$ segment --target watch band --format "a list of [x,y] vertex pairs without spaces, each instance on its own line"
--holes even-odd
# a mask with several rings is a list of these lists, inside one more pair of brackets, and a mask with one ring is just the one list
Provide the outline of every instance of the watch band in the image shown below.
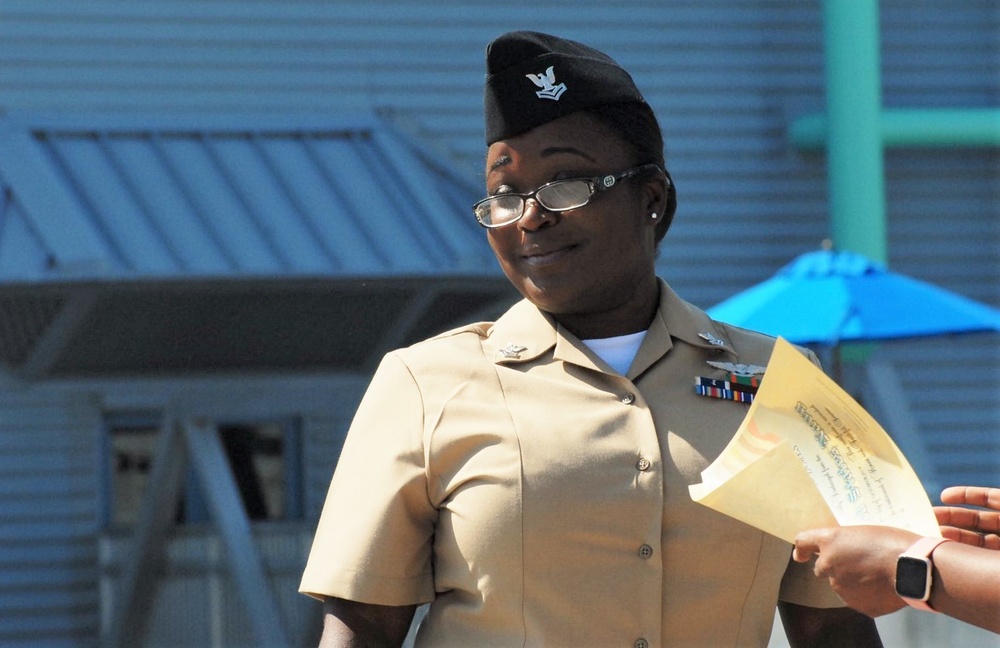
[[[931,556],[935,549],[950,539],[938,537],[923,537],[918,540],[907,549],[899,558],[905,557],[926,560],[928,564],[929,575],[933,573],[933,563]],[[926,611],[937,612],[929,604],[929,599],[931,591],[931,585],[928,585],[926,593],[928,600],[922,600],[914,598],[905,597],[901,597],[906,603],[915,608]],[[932,578],[930,575],[927,580],[932,584]]]

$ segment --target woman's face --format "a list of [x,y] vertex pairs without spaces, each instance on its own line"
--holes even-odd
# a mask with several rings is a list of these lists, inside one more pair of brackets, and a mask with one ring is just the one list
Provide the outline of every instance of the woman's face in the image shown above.
[[[522,218],[514,223],[488,230],[489,242],[506,276],[524,297],[546,312],[574,317],[600,315],[611,322],[634,317],[636,306],[642,308],[648,325],[648,305],[657,295],[655,272],[655,222],[649,214],[662,208],[662,183],[653,173],[620,182],[608,190],[595,194],[585,206],[560,213],[547,212],[534,200],[528,200]],[[628,145],[599,121],[584,113],[574,113],[488,147],[486,187],[490,195],[506,192],[529,193],[545,183],[560,179],[601,176],[621,172],[636,164]]]

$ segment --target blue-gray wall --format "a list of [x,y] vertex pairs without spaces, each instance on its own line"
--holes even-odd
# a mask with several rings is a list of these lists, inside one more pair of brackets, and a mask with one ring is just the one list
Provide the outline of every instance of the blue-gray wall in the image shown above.
[[[388,113],[471,176],[479,175],[482,157],[480,104],[484,44],[509,27],[551,30],[606,49],[630,69],[660,115],[667,135],[668,160],[680,190],[680,212],[663,252],[663,271],[690,299],[707,306],[766,276],[796,253],[817,247],[827,232],[824,159],[821,153],[796,151],[789,143],[786,130],[794,118],[823,108],[823,84],[820,0],[743,0],[636,2],[506,2],[501,6],[465,1],[314,2],[198,1],[0,0],[0,109],[7,111],[165,113],[300,112],[311,116],[374,108]],[[886,161],[891,263],[895,267],[996,305],[999,301],[997,150],[890,150]],[[1000,9],[993,0],[887,0],[881,3],[884,101],[890,107],[997,107]]]
[[35,390],[31,393],[0,392],[0,645],[92,645],[98,629],[99,608],[97,535],[100,522],[100,419],[94,400],[86,396]]

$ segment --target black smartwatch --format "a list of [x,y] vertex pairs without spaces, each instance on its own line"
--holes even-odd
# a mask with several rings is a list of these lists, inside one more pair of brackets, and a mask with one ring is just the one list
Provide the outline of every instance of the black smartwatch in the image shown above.
[[934,611],[928,603],[931,593],[933,581],[933,562],[930,556],[938,546],[949,540],[939,537],[924,537],[917,541],[898,557],[896,570],[895,591],[906,603],[915,608],[927,611]]

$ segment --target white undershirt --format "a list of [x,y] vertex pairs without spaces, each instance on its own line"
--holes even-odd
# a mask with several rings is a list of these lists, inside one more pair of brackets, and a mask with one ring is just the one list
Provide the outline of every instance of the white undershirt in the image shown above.
[[642,332],[607,338],[581,340],[584,344],[620,374],[625,376],[644,338],[646,331]]

